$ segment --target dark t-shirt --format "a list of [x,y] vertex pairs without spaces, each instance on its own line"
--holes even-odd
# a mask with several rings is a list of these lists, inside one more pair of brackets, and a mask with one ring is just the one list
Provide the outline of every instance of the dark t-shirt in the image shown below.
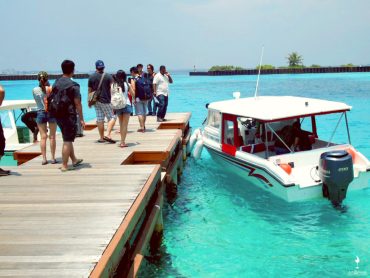
[[293,144],[294,140],[293,127],[289,125],[288,125],[284,127],[284,128],[277,132],[277,133],[279,136],[284,142],[284,143],[278,138],[276,138],[275,142],[275,146],[278,147],[282,148],[287,149],[285,145],[285,144],[289,147]]
[[66,93],[70,101],[70,106],[67,113],[70,115],[76,115],[77,113],[74,101],[75,97],[81,99],[80,89],[79,84],[73,81],[69,78],[65,77],[62,76],[61,78],[57,79],[53,86],[53,88],[57,89],[59,91],[63,90],[67,88]]
[[298,145],[300,150],[309,150],[312,148],[311,145],[308,135],[308,133],[300,129],[294,128],[296,129],[293,129],[294,136],[295,138],[299,138]]
[[[102,82],[101,89],[101,93],[99,98],[99,102],[104,103],[110,103],[111,101],[111,97],[110,88],[111,84],[113,81],[113,79],[111,75],[107,73],[106,72]],[[96,91],[99,85],[99,83],[101,79],[102,73],[94,72],[89,78],[88,83],[88,87],[92,89],[92,91]]]
[[150,85],[150,87],[152,91],[152,93],[154,93],[153,88],[153,82],[154,76],[148,73],[144,73],[144,77],[147,78],[148,81]]

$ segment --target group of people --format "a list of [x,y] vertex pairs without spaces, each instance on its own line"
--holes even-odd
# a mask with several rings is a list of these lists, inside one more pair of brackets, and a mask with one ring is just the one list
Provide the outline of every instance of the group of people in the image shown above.
[[[40,144],[42,156],[42,165],[49,164],[46,155],[46,142],[48,137],[50,141],[51,157],[51,163],[58,163],[55,156],[56,148],[56,142],[55,137],[57,126],[59,126],[63,137],[62,156],[62,165],[59,169],[63,172],[69,171],[68,162],[71,159],[73,169],[78,166],[84,161],[82,159],[78,159],[75,154],[73,144],[77,134],[77,114],[81,127],[85,126],[82,110],[80,88],[78,84],[72,80],[75,68],[74,62],[70,60],[64,60],[61,65],[63,74],[60,78],[56,80],[51,88],[48,78],[47,72],[39,72],[38,77],[39,85],[33,89],[33,94],[36,104],[36,117],[37,129],[32,125],[35,133],[40,132],[41,139]],[[0,159],[4,155],[5,145],[5,139],[0,120]],[[5,97],[5,90],[0,85],[0,107]],[[4,170],[0,168],[0,176],[10,175],[10,171]],[[31,119],[24,119],[31,127]],[[32,117],[29,113],[28,117]]]
[[[119,132],[121,137],[119,147],[123,148],[129,146],[126,142],[127,130],[129,119],[135,110],[140,126],[138,132],[145,132],[146,115],[157,116],[157,122],[167,121],[165,118],[168,104],[169,84],[173,82],[171,75],[167,72],[165,66],[160,66],[159,72],[155,73],[153,65],[147,64],[147,72],[144,72],[142,63],[130,68],[130,79],[123,70],[118,70],[115,74],[111,75],[105,72],[104,61],[98,60],[95,64],[96,71],[88,78],[88,96],[96,94],[96,101],[91,105],[89,101],[89,107],[94,107],[96,112],[96,118],[99,135],[98,143],[117,143],[112,138],[111,134],[117,118],[118,118],[120,128]],[[78,134],[78,127],[85,127],[81,101],[80,86],[72,79],[75,68],[74,62],[70,60],[64,60],[61,65],[63,75],[51,86],[48,80],[48,74],[42,70],[38,75],[38,86],[33,89],[33,94],[36,104],[36,111],[23,115],[22,120],[33,133],[35,143],[37,139],[37,134],[40,133],[40,146],[42,157],[42,165],[48,164],[46,150],[47,140],[49,137],[51,157],[50,163],[54,164],[59,163],[55,157],[56,149],[56,130],[58,125],[61,131],[63,139],[61,172],[65,172],[78,166],[84,161],[76,157],[74,150],[73,143]],[[5,139],[0,120],[0,159],[4,155],[5,145]],[[0,107],[5,97],[5,90],[0,86]],[[0,169],[0,176],[10,175],[10,171]],[[104,123],[106,118],[108,122],[105,136]],[[73,168],[68,168],[68,160],[71,159]]]
[[[119,146],[123,148],[128,146],[126,142],[127,128],[130,116],[135,112],[138,117],[140,127],[137,132],[145,132],[146,128],[145,124],[147,115],[157,116],[157,122],[162,122],[166,120],[165,117],[168,104],[169,84],[173,82],[171,75],[166,70],[165,66],[160,66],[158,73],[155,73],[153,65],[147,64],[147,72],[143,72],[143,65],[139,64],[135,67],[130,67],[130,79],[123,70],[118,70],[115,74],[111,75],[105,72],[105,64],[101,59],[95,62],[96,72],[90,76],[88,82],[88,91],[89,97],[98,92],[97,100],[93,105],[96,112],[96,119],[100,138],[97,142],[102,143],[106,142],[115,143],[111,135],[112,130],[118,117],[120,128],[120,135],[121,137]],[[107,126],[106,135],[104,135],[104,122],[107,118]],[[123,98],[121,101],[117,101],[121,94]]]
[[48,81],[48,74],[43,71],[38,74],[39,85],[33,89],[33,96],[35,100],[37,108],[37,116],[36,121],[41,138],[40,143],[42,158],[42,165],[48,164],[46,153],[46,142],[48,137],[50,141],[51,159],[52,164],[58,163],[55,157],[56,147],[56,141],[55,137],[57,126],[60,128],[63,140],[62,153],[62,165],[59,169],[63,172],[69,171],[68,162],[71,159],[73,169],[78,166],[84,161],[79,159],[75,155],[73,143],[77,135],[77,120],[83,128],[85,125],[83,114],[81,100],[80,85],[72,80],[75,68],[74,62],[70,60],[64,60],[61,65],[62,72],[62,76],[56,80],[52,87],[50,85]]

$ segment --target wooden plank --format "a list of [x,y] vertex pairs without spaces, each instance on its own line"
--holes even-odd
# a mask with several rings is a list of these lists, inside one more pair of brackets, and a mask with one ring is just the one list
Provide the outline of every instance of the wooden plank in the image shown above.
[[137,277],[138,272],[142,262],[144,260],[144,256],[140,254],[137,254],[134,259],[134,261],[128,275],[129,278],[133,277]]
[[158,165],[156,168],[156,176],[152,175],[151,180],[147,181],[147,182],[137,198],[115,234],[107,248],[104,252],[102,257],[99,261],[94,269],[91,273],[91,277],[102,277],[100,276],[108,277],[112,275],[115,269],[114,266],[118,265],[120,258],[119,259],[120,254],[119,249],[122,249],[124,244],[128,239],[144,209],[151,196],[155,189],[152,185],[157,184],[160,178],[160,168]]
[[11,263],[15,262],[22,263],[58,263],[62,262],[66,263],[83,262],[88,263],[95,262],[101,257],[98,255],[85,255],[81,256],[80,254],[70,254],[64,255],[62,254],[57,256],[45,255],[40,255],[40,254],[37,256],[28,256],[24,255],[20,256],[15,256],[1,255],[0,258],[0,264],[5,263]]
[[131,267],[129,272],[128,277],[136,277],[138,273],[139,268],[142,262],[144,253],[145,253],[145,249],[149,241],[152,236],[153,232],[159,217],[161,216],[161,209],[160,204],[162,203],[163,195],[162,196],[163,187],[162,187],[159,195],[155,202],[153,207],[148,218],[144,228],[136,245],[134,252],[135,257],[134,262]]

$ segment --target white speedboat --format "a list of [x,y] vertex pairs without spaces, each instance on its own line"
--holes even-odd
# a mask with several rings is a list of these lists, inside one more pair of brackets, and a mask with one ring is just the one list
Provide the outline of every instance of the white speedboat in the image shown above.
[[[225,168],[241,176],[256,185],[289,202],[322,197],[327,197],[335,204],[339,204],[346,196],[347,189],[361,189],[368,186],[370,173],[370,161],[351,145],[346,112],[352,108],[344,103],[310,98],[287,96],[260,96],[247,98],[239,98],[211,103],[208,105],[208,115],[202,131],[198,130],[194,132],[190,141],[190,145],[196,144],[192,153],[199,157],[203,144],[214,159],[222,163]],[[286,126],[292,126],[296,121],[302,125],[301,133],[307,137],[309,142],[309,148],[299,151],[295,150],[290,143],[286,142],[283,132]],[[321,131],[319,121],[323,117],[333,122],[332,131],[328,132],[327,123]],[[341,126],[345,136],[339,137],[347,143],[334,143],[332,139],[340,130]],[[329,139],[323,139],[322,134],[328,134]],[[279,150],[287,150],[282,154]]]
[[23,113],[28,112],[36,108],[36,104],[34,100],[4,100],[0,109],[0,115],[1,121],[3,128],[6,141],[5,152],[13,152],[29,146],[33,144],[33,136],[31,131],[27,127],[20,125],[19,121]]

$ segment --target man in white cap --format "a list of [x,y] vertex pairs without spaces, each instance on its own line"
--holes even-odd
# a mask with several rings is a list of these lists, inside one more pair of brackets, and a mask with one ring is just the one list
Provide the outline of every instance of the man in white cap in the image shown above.
[[[113,113],[113,109],[111,105],[111,96],[110,89],[113,79],[111,75],[107,73],[104,73],[105,66],[103,60],[97,60],[95,64],[96,68],[96,72],[92,74],[89,78],[88,83],[88,93],[90,93],[99,90],[99,95],[98,100],[94,106],[96,111],[96,117],[97,125],[100,137],[97,142],[102,143],[107,142],[112,143],[116,143],[111,137],[111,132],[115,123],[116,116]],[[107,134],[108,135],[104,136],[104,122],[106,116],[108,123],[107,130]]]

